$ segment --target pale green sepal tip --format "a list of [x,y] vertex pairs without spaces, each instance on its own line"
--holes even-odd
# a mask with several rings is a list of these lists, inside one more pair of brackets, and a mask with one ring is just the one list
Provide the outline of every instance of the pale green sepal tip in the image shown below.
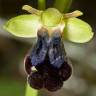
[[70,19],[66,20],[66,26],[63,33],[63,38],[72,42],[79,43],[83,43],[87,42],[91,40],[94,34],[92,31],[92,29],[90,25],[82,20],[77,18],[68,18]]
[[5,29],[9,32],[16,36],[21,37],[29,38],[33,37],[37,37],[37,31],[40,24],[40,17],[34,14],[35,15],[21,15],[13,18],[8,21],[4,26]]

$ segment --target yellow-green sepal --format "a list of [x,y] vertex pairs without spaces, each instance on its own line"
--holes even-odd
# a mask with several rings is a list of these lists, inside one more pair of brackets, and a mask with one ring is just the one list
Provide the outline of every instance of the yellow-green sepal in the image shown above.
[[43,12],[42,11],[41,18],[43,25],[47,26],[48,27],[55,27],[56,26],[62,21],[63,17],[62,13],[60,13],[57,9],[53,8],[48,8],[48,9]]
[[29,15],[20,15],[9,20],[4,26],[5,29],[9,32],[16,36],[21,37],[29,38],[32,37],[36,37],[37,35],[37,31],[40,26],[40,17],[34,14],[33,15],[31,14]]
[[66,20],[66,24],[63,34],[63,38],[72,42],[79,43],[83,43],[87,42],[92,39],[92,38],[94,34],[92,31],[92,29],[90,25],[82,20],[77,18],[70,18]]

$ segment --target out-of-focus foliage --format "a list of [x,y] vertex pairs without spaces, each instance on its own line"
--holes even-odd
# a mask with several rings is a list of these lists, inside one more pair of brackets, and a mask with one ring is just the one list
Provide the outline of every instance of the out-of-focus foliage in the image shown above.
[[0,96],[24,96],[25,94],[24,90],[25,92],[25,89],[24,86],[25,88],[24,84],[25,85],[23,80],[23,82],[18,80],[17,81],[14,79],[10,79],[3,77],[5,78],[0,78]]

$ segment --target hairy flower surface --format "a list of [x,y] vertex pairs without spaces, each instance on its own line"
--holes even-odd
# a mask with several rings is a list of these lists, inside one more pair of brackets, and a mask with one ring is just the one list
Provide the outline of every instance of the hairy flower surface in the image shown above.
[[[38,38],[37,42],[34,46],[29,56],[28,55],[25,61],[25,67],[26,71],[28,74],[28,82],[30,86],[36,89],[46,88],[47,90],[51,91],[55,91],[59,89],[63,86],[63,81],[67,80],[71,75],[72,71],[72,70],[69,64],[68,65],[68,60],[67,60],[65,51],[64,46],[62,41],[62,37],[60,31],[61,30],[55,30],[52,35],[51,38],[48,34],[47,30],[42,28],[42,29],[38,31]],[[33,65],[36,69],[36,71],[31,70]]]

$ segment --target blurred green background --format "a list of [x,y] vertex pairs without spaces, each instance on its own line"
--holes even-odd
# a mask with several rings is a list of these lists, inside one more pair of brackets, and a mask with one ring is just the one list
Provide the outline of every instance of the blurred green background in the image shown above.
[[[22,5],[27,4],[34,6],[36,9],[37,5],[37,0],[0,0],[0,96],[24,96],[26,87],[26,75],[24,69],[24,65],[23,61],[25,56],[32,45],[35,41],[32,39],[25,39],[16,37],[10,34],[4,30],[3,29],[2,27],[5,22],[10,18],[11,18],[20,14],[24,14],[26,12],[21,10]],[[64,42],[65,44],[65,48],[68,56],[72,62],[73,70],[73,74],[71,78],[67,81],[64,83],[64,87],[60,90],[56,92],[52,93],[46,92],[48,91],[41,90],[40,94],[42,94],[42,96],[96,96],[96,52],[96,36],[94,36],[94,38],[89,42],[85,44],[77,44],[66,41]],[[96,1],[94,0],[90,1],[86,0],[73,0],[72,6],[71,7],[69,11],[70,12],[78,9],[85,13],[84,14],[84,15],[79,18],[81,18],[89,23],[92,27],[94,32],[96,32]],[[47,7],[52,7],[54,0],[47,0]]]

